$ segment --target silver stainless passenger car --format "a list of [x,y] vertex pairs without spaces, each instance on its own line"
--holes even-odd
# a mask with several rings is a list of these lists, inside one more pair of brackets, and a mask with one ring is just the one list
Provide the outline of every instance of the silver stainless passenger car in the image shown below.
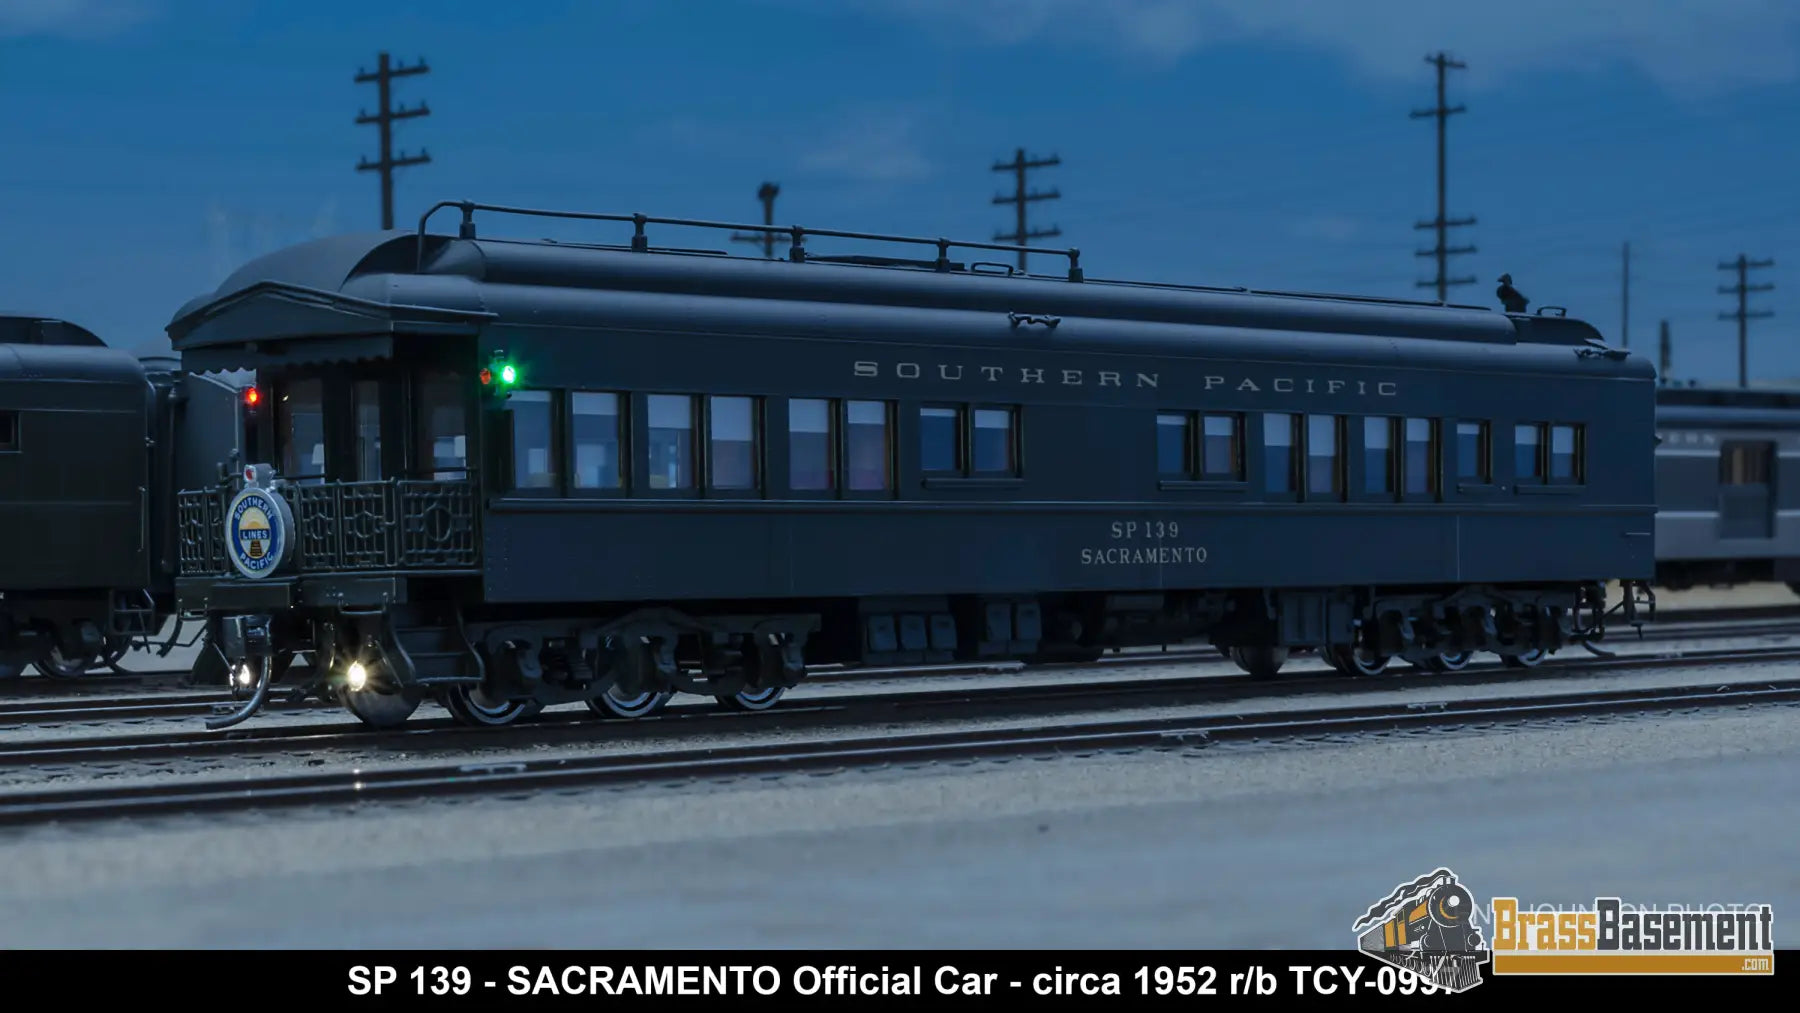
[[1800,594],[1800,390],[1680,387],[1666,386],[1658,390],[1656,468],[1658,510],[1656,531],[1657,583],[1671,589],[1762,581],[1785,581]]

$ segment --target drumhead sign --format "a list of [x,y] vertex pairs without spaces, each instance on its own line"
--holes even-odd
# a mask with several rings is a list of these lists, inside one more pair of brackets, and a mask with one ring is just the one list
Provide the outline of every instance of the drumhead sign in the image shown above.
[[283,498],[273,490],[259,485],[247,485],[232,501],[225,515],[225,532],[226,550],[234,567],[247,578],[260,579],[276,571],[291,550],[292,512]]

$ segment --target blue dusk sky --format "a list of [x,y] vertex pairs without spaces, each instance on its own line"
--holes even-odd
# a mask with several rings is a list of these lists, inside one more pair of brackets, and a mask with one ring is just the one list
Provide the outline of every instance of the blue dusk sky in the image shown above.
[[[432,112],[397,126],[397,146],[433,160],[397,174],[397,225],[411,229],[427,206],[444,199],[740,221],[759,220],[758,184],[779,182],[778,223],[985,240],[1012,228],[1011,209],[990,203],[1012,183],[991,167],[1018,149],[1063,160],[1030,180],[1062,197],[1032,206],[1032,226],[1062,229],[1048,244],[1080,246],[1089,276],[1429,298],[1431,234],[1413,227],[1436,212],[1434,125],[1409,114],[1436,101],[1428,54],[1443,49],[1468,66],[1450,74],[1449,174],[1448,214],[1478,220],[1451,237],[1478,250],[1452,259],[1454,301],[1496,307],[1495,279],[1507,271],[1536,306],[1559,305],[1620,337],[1622,243],[1631,243],[1629,344],[1654,354],[1659,320],[1670,321],[1676,377],[1736,381],[1736,331],[1721,263],[1742,253],[1776,262],[1750,279],[1776,288],[1753,295],[1750,364],[1753,378],[1800,378],[1800,3],[1793,0],[956,0],[305,0],[0,0],[0,310],[71,318],[125,348],[157,344],[174,311],[252,256],[318,235],[379,227],[378,179],[354,166],[377,153],[376,129],[353,121],[376,106],[375,86],[352,81],[384,49],[431,72],[396,83],[397,100]],[[621,226],[565,226],[512,218],[487,225],[511,235],[622,239]]]

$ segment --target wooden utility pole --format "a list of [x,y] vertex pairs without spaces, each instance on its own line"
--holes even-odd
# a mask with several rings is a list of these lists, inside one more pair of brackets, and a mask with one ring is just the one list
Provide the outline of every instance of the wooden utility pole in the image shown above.
[[1435,108],[1413,111],[1412,118],[1434,117],[1437,122],[1437,214],[1433,220],[1416,224],[1415,229],[1431,229],[1436,231],[1436,243],[1434,249],[1418,251],[1417,256],[1435,258],[1437,267],[1435,279],[1417,282],[1419,287],[1436,287],[1438,302],[1447,302],[1447,289],[1452,286],[1470,284],[1474,277],[1452,278],[1448,277],[1448,256],[1477,252],[1473,245],[1451,248],[1447,245],[1447,229],[1476,224],[1475,217],[1453,220],[1447,218],[1447,117],[1466,111],[1466,107],[1459,105],[1452,107],[1446,106],[1446,74],[1449,69],[1464,69],[1466,65],[1452,60],[1442,52],[1425,58],[1436,67],[1437,104]]
[[1059,228],[1053,227],[1042,230],[1029,230],[1027,226],[1027,205],[1031,202],[1059,199],[1060,193],[1055,189],[1045,192],[1027,192],[1026,174],[1029,169],[1057,166],[1061,163],[1057,155],[1046,159],[1027,159],[1024,149],[1017,149],[1012,163],[997,163],[992,167],[995,172],[1012,172],[1015,177],[1015,192],[1013,197],[996,196],[992,203],[997,205],[1016,204],[1016,227],[1013,233],[997,233],[994,238],[995,243],[1013,242],[1022,248],[1018,254],[1018,265],[1021,272],[1026,271],[1027,255],[1023,248],[1033,239],[1061,236]]
[[779,193],[779,185],[772,182],[764,182],[756,194],[763,207],[763,223],[771,229],[758,234],[734,233],[731,237],[733,241],[761,244],[764,248],[765,258],[773,259],[775,234],[772,228],[774,220],[773,209],[775,200]]
[[423,102],[417,107],[394,109],[391,105],[391,81],[396,78],[429,73],[423,59],[411,67],[390,65],[389,53],[379,53],[378,70],[372,73],[359,72],[355,79],[357,84],[373,82],[378,85],[379,113],[372,115],[361,113],[355,122],[359,125],[376,124],[379,130],[380,158],[374,163],[365,158],[357,165],[357,171],[379,171],[381,187],[382,230],[393,229],[393,171],[399,168],[428,163],[430,159],[428,152],[421,150],[420,155],[395,157],[392,146],[392,124],[400,120],[426,116],[431,113]]
[[1736,271],[1738,282],[1735,286],[1721,286],[1718,291],[1722,294],[1736,294],[1739,306],[1734,313],[1720,313],[1721,320],[1736,320],[1738,324],[1738,345],[1739,387],[1747,387],[1747,323],[1749,319],[1771,317],[1772,311],[1750,312],[1747,308],[1747,299],[1750,292],[1773,290],[1773,284],[1747,285],[1747,272],[1751,269],[1773,266],[1773,260],[1751,261],[1741,253],[1735,261],[1720,263],[1719,270]]
[[1623,247],[1621,318],[1621,347],[1629,348],[1629,296],[1630,274],[1630,242],[1624,242]]

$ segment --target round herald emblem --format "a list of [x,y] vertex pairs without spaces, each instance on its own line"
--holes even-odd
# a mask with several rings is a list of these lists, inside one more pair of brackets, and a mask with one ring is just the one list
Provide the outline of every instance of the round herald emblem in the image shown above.
[[235,568],[246,577],[256,579],[266,577],[277,569],[288,554],[290,546],[291,513],[284,499],[272,490],[256,487],[243,489],[233,500],[226,513],[225,524],[226,550]]

